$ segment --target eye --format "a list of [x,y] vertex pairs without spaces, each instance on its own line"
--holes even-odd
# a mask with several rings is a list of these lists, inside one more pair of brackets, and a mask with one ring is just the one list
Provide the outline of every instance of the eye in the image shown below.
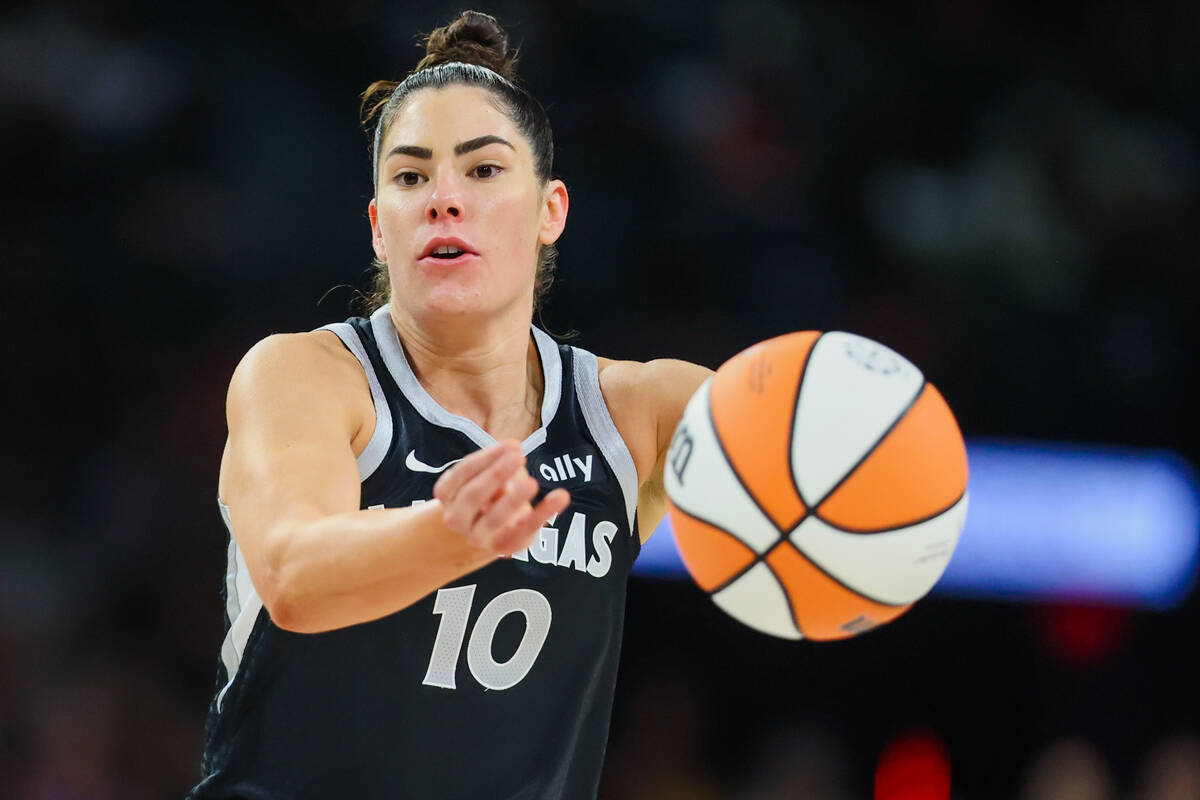
[[499,166],[491,164],[482,164],[475,167],[471,172],[477,177],[483,179],[488,179],[496,176],[503,170]]
[[394,180],[402,186],[411,187],[418,185],[425,178],[420,173],[413,171],[402,171],[395,176]]

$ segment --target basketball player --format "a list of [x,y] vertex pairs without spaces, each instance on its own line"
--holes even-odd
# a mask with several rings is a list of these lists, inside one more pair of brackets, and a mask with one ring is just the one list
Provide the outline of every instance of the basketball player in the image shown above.
[[221,512],[230,531],[226,593],[228,624],[196,798],[491,798],[508,800],[596,796],[616,679],[627,577],[642,543],[664,514],[662,469],[670,437],[689,397],[711,372],[680,361],[616,362],[555,342],[531,324],[568,214],[568,189],[552,176],[552,136],[543,106],[517,85],[504,31],[487,15],[468,12],[428,37],[426,58],[379,106],[373,151],[376,192],[368,208],[384,303],[369,315],[312,332],[268,337],[250,350],[233,375],[227,402],[229,433],[220,473]]

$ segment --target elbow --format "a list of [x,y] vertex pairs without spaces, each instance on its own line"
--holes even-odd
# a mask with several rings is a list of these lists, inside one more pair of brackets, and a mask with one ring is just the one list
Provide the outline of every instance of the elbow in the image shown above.
[[[311,605],[303,589],[304,583],[294,559],[289,559],[282,546],[268,544],[264,551],[258,574],[252,576],[263,605],[274,624],[281,629],[297,633],[317,633],[307,612]],[[273,539],[278,542],[287,542],[287,534],[280,533]]]
[[273,624],[282,629],[294,632],[302,632],[303,622],[300,603],[298,603],[294,590],[288,586],[278,570],[267,568],[259,593],[263,604]]
[[295,633],[317,633],[328,629],[319,624],[312,613],[313,603],[294,587],[283,581],[276,580],[270,592],[262,595],[263,604],[273,623],[281,629]]
[[272,621],[278,628],[292,633],[303,634],[308,634],[324,632],[327,628],[314,624],[289,605],[278,606],[273,610],[268,609]]
[[278,589],[269,596],[263,595],[263,603],[273,623],[278,627],[289,632],[300,633],[312,632],[306,624],[301,604],[297,603],[293,597]]

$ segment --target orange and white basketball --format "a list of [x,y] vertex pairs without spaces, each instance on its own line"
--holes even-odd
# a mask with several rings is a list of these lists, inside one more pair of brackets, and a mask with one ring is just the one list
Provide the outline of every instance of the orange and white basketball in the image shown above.
[[667,456],[665,475],[670,517],[680,554],[694,580],[725,612],[759,631],[785,638],[837,639],[852,636],[895,619],[932,588],[948,565],[966,516],[967,458],[961,431],[943,397],[913,364],[878,342],[846,332],[797,332],[762,342],[731,358],[694,394],[677,429]]

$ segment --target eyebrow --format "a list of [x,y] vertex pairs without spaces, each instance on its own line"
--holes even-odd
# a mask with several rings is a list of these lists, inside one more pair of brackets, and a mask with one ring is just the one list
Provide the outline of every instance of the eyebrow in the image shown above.
[[[454,148],[454,155],[459,156],[494,143],[502,144],[515,151],[512,144],[500,136],[490,134],[474,138],[457,144]],[[389,158],[394,155],[404,155],[427,160],[432,159],[433,154],[431,149],[414,145],[397,145],[388,154]]]

